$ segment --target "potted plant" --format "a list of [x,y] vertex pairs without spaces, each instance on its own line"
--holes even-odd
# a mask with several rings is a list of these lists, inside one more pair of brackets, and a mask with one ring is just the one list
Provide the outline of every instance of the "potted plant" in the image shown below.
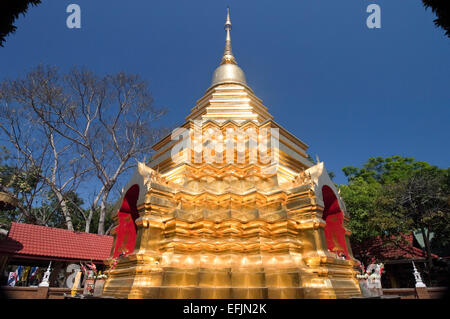
[[102,295],[103,290],[105,282],[106,278],[107,280],[107,275],[101,273],[103,272],[99,271],[94,282],[94,290],[93,295],[98,297]]
[[83,271],[84,280],[84,284],[83,295],[90,295],[90,292],[93,287],[93,285],[94,281],[92,276],[91,271],[89,271],[87,267],[80,262],[82,273]]
[[83,265],[81,262],[81,268],[86,279],[85,282],[84,286],[83,295],[94,295],[97,278],[99,274],[95,265],[91,260],[90,264]]

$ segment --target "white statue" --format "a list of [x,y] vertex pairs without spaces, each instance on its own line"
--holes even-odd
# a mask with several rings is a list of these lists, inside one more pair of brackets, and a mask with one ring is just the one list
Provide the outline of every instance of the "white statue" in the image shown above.
[[39,285],[39,287],[49,287],[49,279],[51,272],[51,261],[45,273],[42,281]]
[[361,291],[364,297],[377,297],[383,295],[382,287],[381,282],[381,277],[384,266],[382,263],[378,264],[372,263],[367,268],[367,270],[363,270],[363,274],[356,276],[359,280]]
[[423,282],[420,274],[417,270],[413,261],[412,262],[414,271],[414,275],[416,282],[415,287],[421,288],[425,288],[426,286]]

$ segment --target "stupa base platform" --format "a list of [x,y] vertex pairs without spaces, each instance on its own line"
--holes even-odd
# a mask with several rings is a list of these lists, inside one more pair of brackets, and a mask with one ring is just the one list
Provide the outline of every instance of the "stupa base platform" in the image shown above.
[[103,292],[103,296],[119,298],[140,299],[340,299],[361,296],[359,286],[353,275],[353,265],[351,261],[331,258],[323,258],[324,263],[313,266],[276,268],[270,267],[260,267],[246,268],[240,267],[218,268],[207,268],[197,267],[191,268],[161,267],[155,266],[149,268],[144,258],[138,258],[132,255],[126,257],[119,263],[117,268],[111,271],[111,277],[107,281]]
[[131,291],[133,292],[115,290],[110,297],[136,299],[337,299],[350,298],[360,296],[359,290],[345,289],[304,288],[271,288],[263,287],[245,288],[241,287],[237,288],[207,287],[153,287]]

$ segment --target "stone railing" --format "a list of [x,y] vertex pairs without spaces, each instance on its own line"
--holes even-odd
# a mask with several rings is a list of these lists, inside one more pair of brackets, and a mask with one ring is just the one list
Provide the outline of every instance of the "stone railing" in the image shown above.
[[[71,294],[71,289],[67,288],[39,287],[14,287],[2,286],[0,288],[0,292],[5,298],[16,299],[64,299],[64,294],[69,295]],[[435,299],[442,298],[446,292],[446,287],[429,287],[427,288],[395,288],[383,289],[383,296],[398,296],[402,299]],[[77,293],[81,294],[83,293],[83,289],[78,289]]]
[[383,289],[383,296],[400,296],[401,299],[438,299],[443,297],[446,292],[447,288],[443,287],[427,287],[421,288],[415,287],[417,288],[395,288]]
[[[2,294],[2,297],[10,299],[64,299],[64,294],[69,295],[71,294],[71,289],[67,288],[41,287],[14,287],[2,286],[0,289],[0,294]],[[83,290],[79,288],[77,292],[81,294]]]

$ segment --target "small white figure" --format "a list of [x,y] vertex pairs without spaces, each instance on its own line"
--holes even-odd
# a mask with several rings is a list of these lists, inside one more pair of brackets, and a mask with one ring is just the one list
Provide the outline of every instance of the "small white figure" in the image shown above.
[[39,287],[49,287],[49,279],[51,272],[51,261],[47,269],[47,270],[44,274],[44,276],[42,281],[39,285]]

